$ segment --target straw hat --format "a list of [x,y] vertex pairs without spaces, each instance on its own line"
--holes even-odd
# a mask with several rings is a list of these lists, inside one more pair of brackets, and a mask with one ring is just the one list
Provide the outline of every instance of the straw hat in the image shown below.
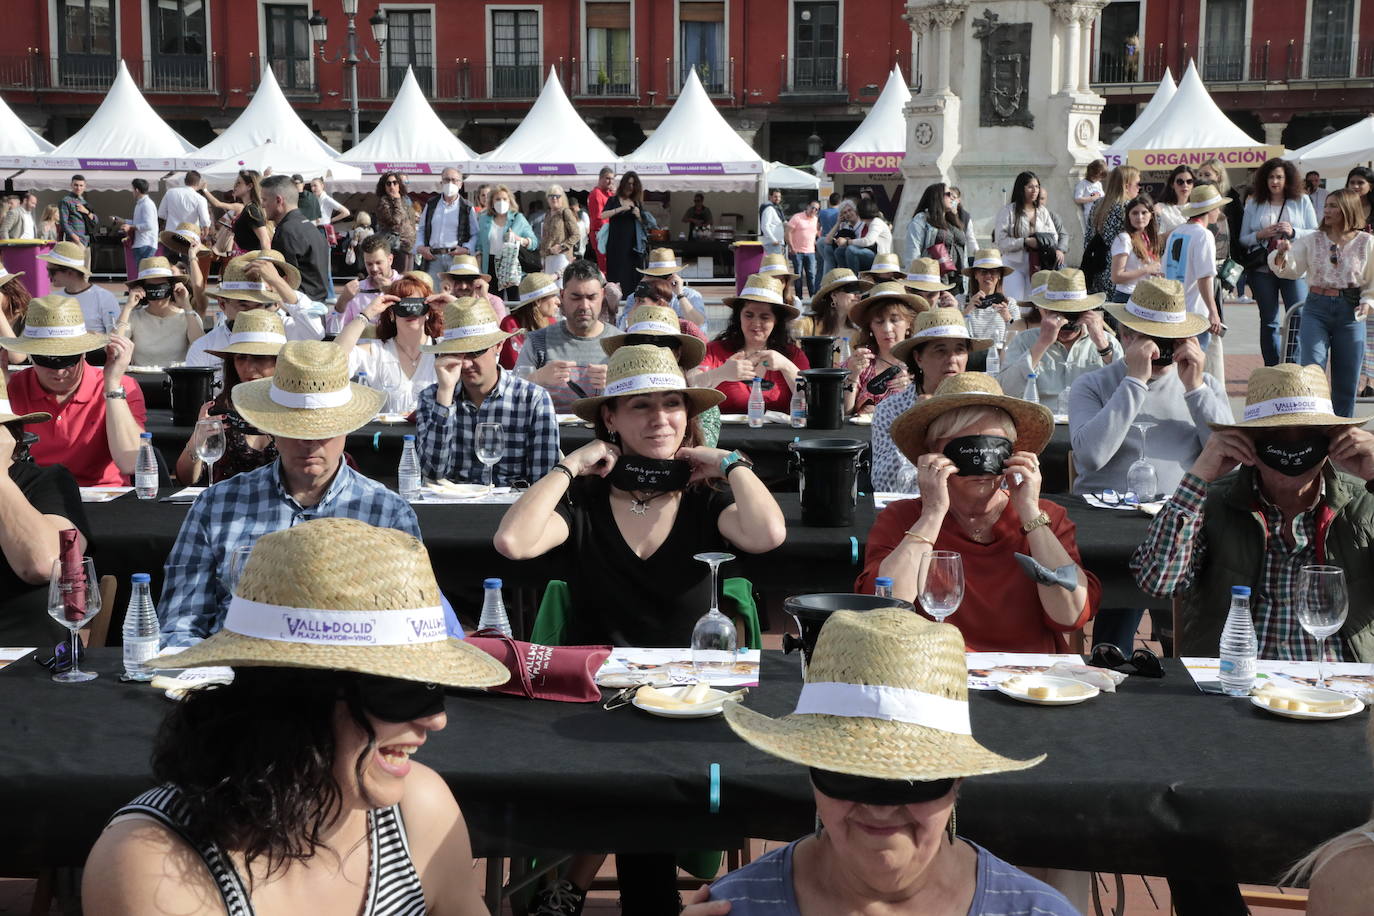
[[180,668],[207,666],[310,668],[343,671],[460,687],[485,687],[503,684],[510,675],[504,665],[483,651],[447,635],[440,595],[427,551],[422,542],[407,533],[346,518],[321,518],[263,535],[255,543],[236,586],[221,629],[207,639],[177,654],[160,657],[158,664]]
[[972,264],[961,271],[965,276],[973,276],[975,271],[979,269],[999,269],[1004,277],[1014,272],[1014,268],[1006,265],[1003,261],[1000,249],[994,248],[986,248],[975,251]]
[[928,299],[910,292],[905,284],[899,281],[886,281],[874,285],[860,301],[851,307],[850,320],[861,329],[866,328],[876,307],[895,302],[904,303],[919,314],[929,310],[931,306]]
[[1208,423],[1212,429],[1247,429],[1313,426],[1320,427],[1363,426],[1369,419],[1344,418],[1334,414],[1328,380],[1325,372],[1320,366],[1285,363],[1270,367],[1258,367],[1252,373],[1247,383],[1246,402],[1242,422],[1230,424]]
[[791,270],[791,266],[786,256],[782,254],[774,253],[765,255],[757,272],[777,279],[788,278],[796,279],[799,275]]
[[25,317],[25,327],[18,338],[0,338],[0,347],[32,355],[47,356],[70,356],[104,348],[108,342],[108,335],[89,333],[87,329],[81,307],[77,300],[61,294],[52,294],[30,300]]
[[647,276],[669,276],[680,272],[683,268],[672,248],[656,248],[651,250],[646,267],[638,270],[640,274]]
[[283,321],[275,310],[252,309],[240,312],[235,318],[228,345],[219,350],[207,350],[210,355],[230,360],[236,354],[259,356],[277,356],[287,341]]
[[875,779],[929,781],[1027,769],[1046,759],[1044,755],[1021,761],[992,752],[973,738],[969,720],[964,640],[955,626],[932,622],[905,609],[883,608],[864,612],[836,610],[822,628],[807,668],[807,675],[795,712],[775,720],[745,707],[736,700],[727,703],[723,714],[731,729],[750,745],[767,753],[809,767]]
[[939,261],[931,258],[916,258],[911,261],[904,278],[901,282],[910,288],[922,291],[935,292],[952,289],[954,285],[943,282]]
[[669,349],[654,345],[643,344],[622,346],[611,355],[607,364],[606,385],[601,396],[578,399],[572,403],[572,412],[587,422],[595,423],[598,418],[601,405],[610,398],[665,391],[680,391],[687,401],[689,417],[720,404],[725,394],[713,388],[689,387],[677,362]]
[[942,339],[961,339],[967,341],[969,352],[985,350],[994,344],[992,340],[972,338],[963,315],[958,308],[934,308],[919,314],[909,337],[893,345],[891,353],[893,359],[899,362],[905,361],[910,352],[920,345]]
[[1215,185],[1203,183],[1195,186],[1190,193],[1188,201],[1179,206],[1180,213],[1187,219],[1224,206],[1228,203],[1228,198],[1224,197]]
[[948,378],[941,382],[932,396],[918,403],[894,420],[890,429],[890,438],[914,465],[920,455],[927,452],[926,431],[931,423],[946,412],[966,407],[994,407],[1004,410],[1012,417],[1017,433],[1012,451],[1027,451],[1037,454],[1041,453],[1050,440],[1054,429],[1053,413],[1043,405],[1004,395],[995,377],[979,372],[965,372]]
[[145,281],[152,280],[170,280],[177,276],[170,263],[165,257],[155,256],[140,260],[136,277],[126,282],[126,286],[142,286]]
[[371,421],[380,409],[386,392],[349,382],[348,359],[343,350],[329,341],[290,341],[280,349],[273,377],[239,383],[233,388],[231,395],[234,407],[243,418],[263,432],[288,438],[318,440],[347,434]]
[[874,281],[856,276],[849,268],[835,268],[825,274],[820,287],[812,296],[812,304],[831,294],[842,287],[854,285],[860,287],[860,292],[865,292],[872,288]]
[[55,244],[49,253],[39,255],[37,259],[58,267],[77,271],[89,279],[91,272],[89,266],[89,252],[85,247],[75,241],[62,241]]
[[797,318],[800,314],[800,310],[784,303],[782,282],[775,275],[752,274],[738,296],[727,296],[722,299],[723,304],[732,308],[742,307],[746,302],[759,302],[773,306],[783,314],[782,320],[787,321]]
[[1106,300],[1106,294],[1088,294],[1084,272],[1073,267],[1060,270],[1041,271],[1038,278],[1044,285],[1036,284],[1029,301],[1046,310],[1067,313],[1082,313],[1098,307]]
[[876,282],[889,279],[888,274],[904,275],[898,255],[892,252],[876,254],[873,262],[869,268],[861,272],[859,276],[872,278]]
[[444,308],[444,326],[443,336],[437,343],[422,345],[422,352],[439,354],[450,353],[476,353],[525,331],[517,330],[508,332],[501,330],[496,314],[486,298],[464,297],[446,304]]
[[1205,318],[1187,310],[1183,286],[1179,281],[1159,278],[1149,278],[1139,281],[1126,304],[1106,303],[1105,310],[1122,324],[1140,333],[1153,337],[1179,339],[1193,337],[1208,329],[1209,323]]
[[475,278],[479,277],[488,282],[492,279],[490,275],[481,272],[476,257],[472,255],[454,255],[452,259],[450,269],[440,275],[459,278]]
[[52,414],[45,412],[30,412],[22,415],[15,413],[8,397],[7,384],[4,373],[0,373],[0,424],[4,424],[17,421],[23,423],[45,422],[52,419]]
[[546,297],[559,294],[556,275],[539,272],[533,272],[524,275],[519,284],[517,301],[511,306],[512,311],[528,306]]
[[704,357],[706,345],[702,340],[689,334],[681,333],[679,316],[671,308],[653,305],[642,305],[634,308],[630,313],[624,334],[602,338],[601,347],[608,357],[627,344],[631,335],[649,335],[675,338],[679,343],[677,354],[678,365],[684,371],[696,367]]
[[194,223],[181,223],[174,229],[167,229],[160,232],[158,237],[161,244],[181,255],[187,254],[191,244],[202,241],[200,227]]
[[25,275],[25,271],[19,271],[12,273],[2,264],[0,264],[0,288],[12,281]]
[[242,258],[234,258],[224,265],[219,284],[206,290],[207,295],[215,297],[250,301],[262,304],[280,304],[280,297],[267,282],[249,278],[247,271],[250,262]]
[[275,249],[264,249],[248,251],[233,260],[241,260],[246,264],[250,264],[255,261],[268,261],[273,263],[282,274],[290,288],[294,290],[299,289],[301,278],[299,270],[293,265],[287,263],[283,254]]

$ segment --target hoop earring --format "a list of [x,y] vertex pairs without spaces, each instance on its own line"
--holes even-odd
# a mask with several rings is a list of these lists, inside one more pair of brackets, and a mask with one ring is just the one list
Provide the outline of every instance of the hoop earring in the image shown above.
[[953,845],[956,840],[957,807],[951,807],[950,816],[947,825],[947,832],[950,844]]

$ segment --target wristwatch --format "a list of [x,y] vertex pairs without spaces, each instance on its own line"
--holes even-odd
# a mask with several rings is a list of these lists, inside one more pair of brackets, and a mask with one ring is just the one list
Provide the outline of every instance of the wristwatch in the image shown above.
[[103,394],[106,399],[127,399],[127,395],[123,385],[112,390],[107,391]]
[[1051,520],[1047,512],[1041,511],[1037,517],[1022,525],[1022,531],[1027,534],[1038,528],[1046,526],[1050,524]]
[[744,467],[752,470],[754,467],[754,463],[739,451],[735,450],[723,457],[720,462],[721,476],[727,478],[730,471],[737,467]]

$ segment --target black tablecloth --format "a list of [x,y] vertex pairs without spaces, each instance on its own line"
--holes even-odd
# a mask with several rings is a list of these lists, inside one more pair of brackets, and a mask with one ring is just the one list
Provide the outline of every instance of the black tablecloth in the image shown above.
[[[970,698],[975,735],[995,751],[1023,759],[1048,751],[1048,761],[1027,771],[971,778],[961,787],[958,830],[1016,864],[1199,876],[1267,884],[1306,849],[1364,820],[1371,795],[1363,715],[1321,724],[1278,719],[1239,700],[1200,694],[1177,662],[1169,661],[1164,681],[1131,678],[1118,692],[1070,707],[1035,707],[979,691]],[[804,769],[757,752],[733,736],[721,718],[668,721],[629,707],[607,712],[598,704],[559,704],[458,693],[448,699],[448,728],[432,735],[418,759],[442,773],[462,803],[477,855],[526,853],[541,848],[672,850],[721,847],[743,835],[785,840],[805,834],[813,823],[812,799]],[[0,833],[0,859],[11,873],[41,866],[79,864],[110,813],[150,784],[150,740],[169,703],[149,687],[118,682],[119,652],[95,649],[90,664],[102,677],[86,685],[58,685],[27,658],[0,672],[0,693],[7,740],[0,744],[0,798],[9,828]],[[745,703],[772,716],[791,712],[800,684],[795,659],[765,652],[762,684],[751,691]],[[720,812],[708,813],[709,764],[721,767]]]
[[[150,409],[149,418],[150,428],[153,421],[153,409],[162,410],[167,425],[171,426],[170,380],[166,372],[129,372],[128,376],[138,382],[144,397],[146,407]],[[186,436],[182,436],[182,441],[177,447],[184,443]],[[185,430],[189,435],[189,427]]]

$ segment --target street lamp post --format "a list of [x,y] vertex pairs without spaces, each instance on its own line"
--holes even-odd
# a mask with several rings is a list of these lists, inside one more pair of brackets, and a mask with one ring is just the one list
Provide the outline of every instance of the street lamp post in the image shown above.
[[327,63],[342,61],[349,74],[349,97],[353,145],[357,146],[360,142],[358,81],[357,68],[363,58],[372,63],[379,63],[387,38],[387,21],[380,11],[374,13],[368,20],[373,37],[379,48],[378,56],[374,59],[367,49],[358,47],[357,32],[355,21],[358,11],[358,0],[342,0],[343,11],[347,20],[346,46],[331,59],[325,52],[325,43],[327,39],[327,20],[317,8],[308,21],[312,39],[317,48],[319,59]]

